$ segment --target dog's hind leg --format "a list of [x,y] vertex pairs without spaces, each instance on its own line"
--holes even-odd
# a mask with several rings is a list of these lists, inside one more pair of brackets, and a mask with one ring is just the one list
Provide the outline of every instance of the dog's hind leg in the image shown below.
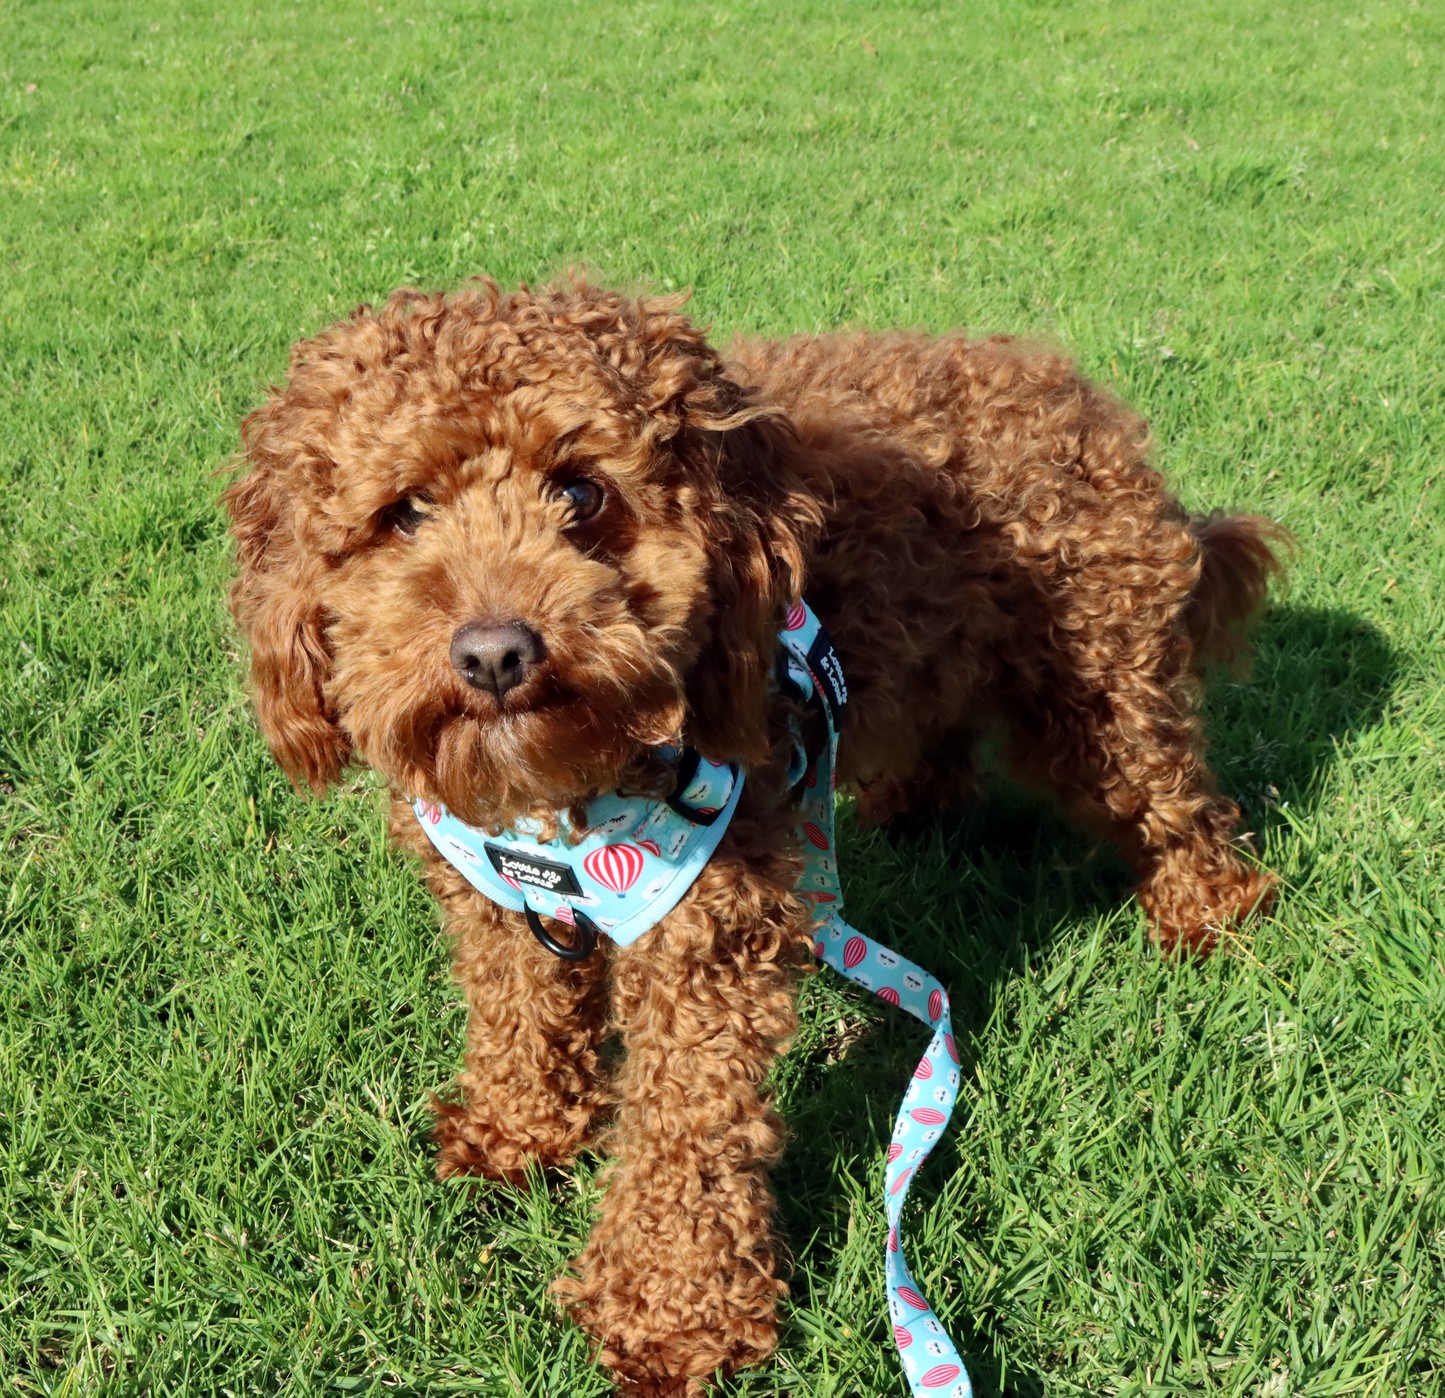
[[729,847],[747,822],[741,817],[684,902],[639,942],[618,951],[614,963],[615,1010],[628,1054],[618,1077],[619,1115],[607,1141],[614,1154],[600,1216],[575,1271],[556,1284],[574,1317],[599,1343],[600,1357],[618,1376],[621,1392],[653,1398],[697,1398],[717,1371],[731,1372],[763,1359],[776,1344],[775,1302],[787,1288],[776,1276],[769,1224],[772,1202],[762,1170],[781,1148],[781,1128],[760,1088],[769,1066],[794,1029],[795,968],[810,943],[808,911],[786,892],[795,869],[764,879],[751,872]]
[[1137,895],[1162,949],[1201,953],[1211,950],[1223,930],[1270,900],[1274,879],[1244,863],[1234,842],[1240,809],[1220,794],[1200,754],[1199,732],[1186,683],[1166,683],[1147,665],[1110,667],[1093,685],[1082,678],[1089,670],[1079,665],[1018,700],[1013,709],[1009,764],[1020,778],[1054,793],[1080,822],[1112,838],[1140,878]]
[[[1047,618],[1035,620],[1035,629],[1052,635],[1054,649],[1032,675],[1014,675],[1012,756],[1016,771],[1055,791],[1081,817],[1113,838],[1140,878],[1137,894],[1161,947],[1202,954],[1213,947],[1224,930],[1272,901],[1277,880],[1245,863],[1235,840],[1240,808],[1218,792],[1203,758],[1194,669],[1201,660],[1238,657],[1248,619],[1264,602],[1270,580],[1283,572],[1277,552],[1291,545],[1289,533],[1264,519],[1216,515],[1191,521],[1160,515],[1148,531],[1129,530],[1109,540],[1086,535],[1071,550],[1090,563],[1063,575],[1049,596]],[[1112,559],[1102,546],[1106,541],[1119,551]]]
[[457,1079],[460,1101],[436,1101],[435,1139],[440,1143],[437,1175],[467,1174],[519,1181],[530,1163],[545,1167],[570,1160],[610,1101],[599,1070],[597,1048],[605,1028],[607,964],[601,949],[583,964],[564,961],[538,944],[522,916],[502,909],[471,887],[431,846],[405,802],[392,803],[392,837],[423,859],[428,883],[442,906],[446,928],[455,940],[454,974],[469,1007],[464,1067]]

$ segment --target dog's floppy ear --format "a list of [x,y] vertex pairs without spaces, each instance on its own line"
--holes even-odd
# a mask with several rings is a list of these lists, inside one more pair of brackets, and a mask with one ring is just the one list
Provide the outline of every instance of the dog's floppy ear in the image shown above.
[[350,744],[328,710],[324,689],[331,668],[319,595],[327,563],[299,537],[295,480],[303,476],[285,458],[284,400],[275,396],[243,422],[242,435],[248,471],[227,489],[221,499],[231,513],[239,571],[231,592],[231,609],[250,645],[252,688],[258,719],[276,760],[296,787],[321,795],[339,778],[351,755]]
[[815,492],[804,484],[804,455],[790,421],[779,412],[746,408],[729,415],[733,424],[711,429],[693,424],[684,435],[684,446],[717,494],[704,508],[702,522],[712,563],[710,634],[688,678],[687,741],[710,760],[760,763],[768,757],[767,691],[777,652],[777,638],[789,606],[802,594],[806,548],[822,522]]

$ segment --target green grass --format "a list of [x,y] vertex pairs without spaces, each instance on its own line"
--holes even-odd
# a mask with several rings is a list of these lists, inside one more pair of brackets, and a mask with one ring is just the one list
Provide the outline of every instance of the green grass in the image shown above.
[[[213,476],[293,338],[404,281],[444,287],[471,273],[540,280],[584,258],[614,281],[696,289],[694,312],[723,334],[851,325],[999,328],[1059,340],[1152,418],[1163,464],[1191,504],[1252,507],[1286,521],[1302,542],[1291,593],[1266,617],[1253,679],[1211,691],[1214,761],[1287,886],[1275,919],[1203,967],[1165,966],[1149,951],[1121,869],[1031,800],[1005,789],[958,826],[900,848],[842,827],[851,916],[952,985],[967,1073],[956,1123],[917,1187],[907,1246],[986,1394],[1432,1395],[1445,1391],[1445,993],[1442,391],[1445,387],[1445,21],[1420,4],[649,4],[207,4],[0,0],[0,1052],[0,1392],[28,1395],[475,1394],[587,1397],[607,1387],[544,1289],[584,1236],[596,1164],[520,1195],[437,1186],[431,1178],[425,1101],[454,1071],[462,1023],[425,896],[384,842],[373,784],[309,805],[285,788],[252,728],[221,594],[229,565]],[[796,1264],[778,1361],[729,1385],[736,1394],[899,1395],[903,1385],[882,1318],[881,1148],[922,1034],[829,976],[816,979],[777,1089],[796,1139],[776,1178],[781,1226]]]

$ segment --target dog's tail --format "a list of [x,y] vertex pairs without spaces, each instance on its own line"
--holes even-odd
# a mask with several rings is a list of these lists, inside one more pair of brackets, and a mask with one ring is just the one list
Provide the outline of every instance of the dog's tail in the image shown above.
[[1201,551],[1201,573],[1184,611],[1184,621],[1193,645],[1195,665],[1219,663],[1237,667],[1247,656],[1250,622],[1265,601],[1271,580],[1285,579],[1284,557],[1293,552],[1295,541],[1289,531],[1273,521],[1254,515],[1227,515],[1217,509],[1206,516],[1192,516],[1189,527]]

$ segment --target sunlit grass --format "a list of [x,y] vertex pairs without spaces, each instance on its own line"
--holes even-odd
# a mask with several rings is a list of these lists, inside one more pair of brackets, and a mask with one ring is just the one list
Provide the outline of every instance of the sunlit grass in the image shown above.
[[[1274,919],[1201,968],[1164,966],[1150,953],[1121,868],[1025,795],[1004,788],[967,820],[903,847],[842,827],[850,916],[949,981],[969,1072],[953,1129],[919,1184],[907,1245],[985,1394],[1432,1394],[1445,1366],[1441,1092],[1445,1079],[1442,420],[1445,175],[1439,132],[1445,29],[1437,12],[1404,4],[1249,6],[522,5],[76,5],[10,4],[0,74],[0,1007],[0,1379],[18,1394],[464,1393],[584,1397],[607,1387],[544,1290],[585,1234],[596,1164],[517,1196],[434,1184],[425,1100],[455,1070],[461,1025],[427,898],[391,852],[368,781],[319,806],[292,795],[253,732],[222,596],[229,565],[213,475],[293,339],[404,281],[444,287],[477,272],[538,281],[584,259],[613,281],[696,291],[692,310],[720,336],[858,325],[1005,330],[1062,341],[1154,422],[1162,465],[1191,505],[1247,507],[1281,518],[1301,540],[1291,593],[1265,619],[1252,680],[1222,676],[1209,697],[1214,764],[1287,886]],[[733,1383],[736,1394],[891,1395],[904,1391],[881,1303],[881,1152],[920,1032],[825,974],[806,991],[804,1028],[776,1083],[795,1140],[775,1179],[781,1229],[797,1265],[778,1361]]]

